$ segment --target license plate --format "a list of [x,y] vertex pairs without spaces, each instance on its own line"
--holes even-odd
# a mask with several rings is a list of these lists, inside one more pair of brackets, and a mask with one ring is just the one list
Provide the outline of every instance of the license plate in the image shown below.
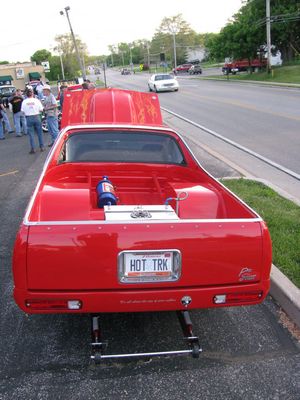
[[119,280],[122,283],[160,282],[175,281],[179,279],[181,272],[181,254],[179,250],[173,250],[145,251],[138,251],[134,252],[128,251],[124,251],[120,253],[118,258]]

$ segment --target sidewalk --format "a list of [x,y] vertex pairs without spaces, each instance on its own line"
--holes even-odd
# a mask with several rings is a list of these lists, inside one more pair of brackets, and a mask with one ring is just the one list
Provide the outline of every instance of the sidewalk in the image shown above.
[[299,88],[300,90],[300,84],[294,83],[273,82],[269,81],[265,81],[247,80],[242,80],[231,78],[224,78],[220,79],[213,76],[203,76],[205,77],[201,77],[201,79],[208,80],[213,80],[221,82],[240,83],[251,84],[265,86],[283,87],[294,88]]
[[[182,135],[192,149],[195,156],[204,168],[216,178],[222,178],[245,177],[254,180],[263,181],[252,176],[245,170],[241,168],[232,161],[225,158],[210,148],[206,145],[200,145],[194,141],[183,132],[188,131],[190,134],[191,125],[163,111],[163,119],[166,124]],[[275,265],[272,265],[271,276],[271,285],[270,294],[280,305],[297,326],[300,328],[300,289],[295,286]],[[284,191],[271,184],[268,180],[264,179],[263,183],[279,193],[281,196],[286,197],[300,205],[300,199],[293,197],[293,198]],[[193,126],[193,129],[200,129]],[[185,130],[186,125],[189,129]]]

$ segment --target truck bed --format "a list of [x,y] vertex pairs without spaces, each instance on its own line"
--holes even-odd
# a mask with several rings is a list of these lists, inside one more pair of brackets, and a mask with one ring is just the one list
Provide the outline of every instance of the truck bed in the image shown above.
[[[193,171],[185,167],[173,166],[166,167],[152,166],[139,164],[114,167],[107,165],[98,166],[88,165],[78,165],[66,164],[58,167],[45,176],[38,192],[30,215],[29,220],[38,222],[57,221],[105,221],[105,212],[97,206],[97,195],[96,188],[98,183],[102,180],[104,175],[108,175],[115,188],[119,206],[133,206],[164,205],[168,198],[175,198],[182,193],[186,194],[187,198],[179,202],[178,216],[181,220],[188,219],[225,219],[256,218],[255,213],[238,200],[222,186],[218,184],[206,174]],[[169,203],[174,210],[176,209],[176,202],[172,199]]]

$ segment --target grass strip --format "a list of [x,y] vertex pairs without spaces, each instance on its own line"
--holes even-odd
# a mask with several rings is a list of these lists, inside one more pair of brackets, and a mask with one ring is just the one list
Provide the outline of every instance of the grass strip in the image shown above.
[[242,179],[230,179],[222,180],[222,183],[241,198],[265,220],[268,226],[271,235],[273,248],[273,263],[300,289],[300,207],[291,201],[284,198],[267,186],[262,183],[241,178]]
[[266,71],[261,72],[245,73],[239,73],[235,75],[229,74],[228,76],[224,75],[216,76],[211,76],[216,79],[227,80],[236,80],[241,81],[245,80],[250,81],[257,81],[281,83],[293,83],[300,84],[300,65],[294,65],[292,66],[278,67],[274,67],[270,73],[264,72]]

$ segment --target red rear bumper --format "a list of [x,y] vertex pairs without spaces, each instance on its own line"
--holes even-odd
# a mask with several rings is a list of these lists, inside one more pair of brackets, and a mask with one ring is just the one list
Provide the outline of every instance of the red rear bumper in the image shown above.
[[[270,279],[256,284],[235,285],[218,287],[198,288],[154,289],[133,290],[79,291],[63,291],[59,292],[47,291],[29,291],[15,288],[14,293],[15,301],[22,310],[27,313],[36,313],[40,314],[49,313],[91,313],[114,312],[133,312],[156,311],[165,311],[185,309],[193,309],[230,306],[236,306],[251,305],[261,303],[267,295],[270,285]],[[51,304],[51,301],[61,301],[65,300],[72,301],[79,300],[82,305],[80,309],[76,310],[71,310],[67,308],[52,308],[47,306],[38,308],[32,308],[25,305],[32,300],[39,301]],[[219,304],[214,303],[215,295],[234,294],[235,300],[229,303]],[[184,296],[189,296],[192,302],[185,308],[181,301]],[[259,297],[253,298],[252,293],[260,293]]]

